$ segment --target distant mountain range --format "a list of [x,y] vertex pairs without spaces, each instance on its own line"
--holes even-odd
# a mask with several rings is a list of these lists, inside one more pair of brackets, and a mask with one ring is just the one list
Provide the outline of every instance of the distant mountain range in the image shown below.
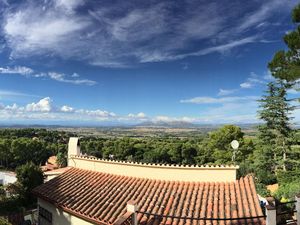
[[162,127],[179,128],[191,128],[198,127],[198,125],[192,123],[181,121],[171,121],[173,122],[158,121],[156,122],[149,121],[141,123],[133,126],[138,127]]
[[[118,123],[110,124],[99,124],[95,125],[89,124],[69,125],[60,125],[52,124],[54,125],[48,124],[50,125],[44,124],[0,124],[0,128],[43,128],[47,129],[70,128],[126,128],[180,128],[184,128],[207,129],[205,128],[212,129],[216,129],[220,127],[226,125],[224,124],[198,124],[181,121],[169,121],[171,122],[159,121],[155,122],[151,121],[141,123],[137,124],[122,124]],[[243,123],[239,124],[234,124],[244,129],[251,129],[255,128],[260,124],[256,123]],[[298,126],[294,126],[294,128],[299,128],[299,124]]]
[[[144,122],[133,126],[136,127],[151,127],[156,128],[154,127],[175,128],[209,128],[214,129],[226,125],[224,124],[198,124],[181,121],[163,122],[165,121],[159,121],[155,122]],[[255,123],[248,124],[244,123],[246,124],[234,124],[244,129],[248,129],[253,128],[258,126],[260,124],[253,124]]]

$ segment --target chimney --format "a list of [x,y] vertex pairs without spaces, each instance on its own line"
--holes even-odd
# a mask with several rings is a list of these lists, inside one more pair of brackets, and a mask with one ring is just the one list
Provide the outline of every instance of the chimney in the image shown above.
[[71,156],[75,156],[73,155],[79,156],[80,154],[80,143],[78,137],[72,137],[69,139],[68,148],[68,166],[71,166],[70,163]]

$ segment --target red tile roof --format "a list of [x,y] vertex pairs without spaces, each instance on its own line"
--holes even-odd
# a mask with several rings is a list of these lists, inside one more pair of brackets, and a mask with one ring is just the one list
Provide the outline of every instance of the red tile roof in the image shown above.
[[126,214],[126,203],[130,200],[135,200],[139,206],[139,211],[163,216],[190,217],[187,219],[183,219],[167,217],[159,217],[142,213],[138,213],[138,218],[139,224],[202,224],[222,225],[233,224],[264,224],[264,219],[242,219],[231,221],[222,221],[196,220],[191,218],[237,218],[263,216],[262,211],[260,207],[252,177],[246,177],[234,182],[219,183],[209,182],[190,182],[168,181],[122,176],[80,169],[72,168],[59,176],[34,189],[34,194],[40,198],[45,200],[70,213],[96,224],[113,224],[117,219]]
[[59,174],[63,173],[72,168],[73,167],[65,167],[61,168],[55,169],[48,171],[47,171],[43,173],[47,176],[48,175],[54,175],[55,174],[59,175]]

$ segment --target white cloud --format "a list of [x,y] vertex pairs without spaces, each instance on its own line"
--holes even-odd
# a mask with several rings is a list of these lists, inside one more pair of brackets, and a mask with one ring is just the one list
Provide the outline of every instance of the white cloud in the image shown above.
[[18,74],[28,76],[26,75],[31,75],[34,71],[30,68],[22,66],[16,66],[14,67],[0,67],[0,73],[3,74]]
[[55,0],[55,3],[56,7],[62,7],[65,11],[66,9],[68,13],[73,13],[74,10],[78,7],[82,5],[84,5],[84,0]]
[[4,22],[3,29],[8,44],[12,50],[12,57],[25,57],[28,55],[32,55],[54,52],[59,52],[64,51],[64,45],[67,45],[69,40],[68,36],[75,36],[78,31],[89,25],[89,22],[82,18],[75,17],[68,14],[64,14],[62,9],[53,10],[31,2],[26,5],[21,4],[20,8],[16,11],[7,13]]
[[181,100],[180,103],[184,103],[203,104],[217,104],[230,103],[237,102],[250,101],[254,101],[258,99],[260,97],[256,96],[244,96],[240,97],[238,96],[234,96],[232,97],[223,97],[219,98],[207,97],[197,97],[189,99]]
[[246,44],[253,43],[258,41],[257,36],[252,36],[241,39],[232,41],[228,43],[223,44],[202,49],[198,51],[184,54],[171,55],[165,54],[167,53],[162,53],[158,51],[151,54],[147,53],[147,54],[140,55],[141,59],[141,62],[151,62],[168,61],[182,59],[193,56],[202,56],[217,52],[222,54],[232,49]]
[[[126,67],[136,63],[163,61],[182,59],[191,56],[200,56],[215,53],[225,53],[236,47],[255,42],[266,42],[264,36],[267,31],[250,37],[245,35],[241,32],[248,29],[254,29],[260,24],[265,23],[267,18],[275,11],[279,11],[281,5],[280,0],[275,0],[270,3],[257,3],[259,9],[250,11],[242,17],[238,10],[232,10],[236,3],[228,1],[226,3],[210,2],[199,4],[194,1],[183,1],[181,14],[175,16],[173,10],[177,2],[170,2],[152,1],[144,6],[126,1],[119,7],[115,7],[109,4],[100,4],[92,3],[88,4],[83,0],[55,0],[53,1],[29,1],[6,8],[2,25],[6,44],[11,51],[11,57],[15,58],[35,56],[51,57],[57,56],[63,59],[73,59],[83,61],[95,65],[107,67]],[[200,49],[190,48],[194,43],[201,41],[208,47]],[[227,29],[227,25],[230,21],[232,29]],[[226,8],[220,6],[219,4],[227,4]],[[288,4],[287,11],[292,7]],[[245,7],[242,11],[249,9]]]
[[267,72],[265,72],[263,76],[260,76],[253,72],[251,72],[249,77],[247,78],[245,82],[241,83],[240,86],[241,88],[245,88],[247,89],[252,88],[258,85],[264,85],[273,80],[274,80],[271,75],[269,71]]
[[4,109],[10,111],[14,112],[19,111],[23,111],[24,109],[24,107],[19,107],[17,104],[13,103],[15,104],[5,106]]
[[238,90],[236,89],[219,89],[218,96],[223,96],[230,95],[236,92]]
[[63,112],[73,112],[74,110],[75,109],[69,106],[65,105],[63,106],[62,106],[60,110]]
[[9,99],[17,97],[38,97],[38,96],[25,93],[15,91],[1,90],[0,88],[0,99]]
[[269,70],[268,71],[264,73],[263,79],[267,81],[273,81],[274,79],[274,78]]
[[32,112],[50,112],[53,108],[51,104],[52,104],[52,100],[48,97],[41,99],[39,102],[35,103],[31,103],[27,105],[26,105],[25,109],[27,110],[25,111]]
[[16,105],[18,104],[6,105],[0,103],[0,121],[14,120],[29,121],[27,122],[34,121],[47,122],[49,123],[57,121],[70,121],[74,123],[83,122],[94,123],[103,121],[116,122],[125,122],[136,123],[149,120],[145,113],[141,112],[136,114],[130,113],[127,115],[117,115],[116,113],[105,110],[99,109],[90,109],[76,108],[68,105],[58,106],[54,104],[53,100],[49,97],[45,97],[36,102],[32,102],[23,106]]
[[290,89],[286,92],[289,94],[294,94],[292,95],[299,94],[299,91],[298,91],[294,89]]
[[39,78],[49,78],[60,82],[69,83],[77,85],[81,85],[82,84],[91,86],[97,84],[97,82],[92,80],[86,79],[79,79],[79,74],[75,73],[74,73],[70,76],[68,76],[72,79],[66,78],[69,77],[65,74],[56,72],[43,72],[37,73],[32,69],[28,67],[20,66],[17,66],[13,67],[0,67],[0,74],[16,74],[20,75],[25,76],[28,78],[30,77]]
[[[83,84],[91,86],[97,84],[97,82],[92,80],[84,79],[65,79],[66,75],[62,73],[53,72],[49,72],[48,74],[49,78],[50,78],[57,81],[62,82],[74,84],[80,85],[78,84]],[[77,77],[79,76],[77,73],[75,77]],[[73,75],[70,77],[74,77],[74,73]]]
[[253,87],[252,83],[248,82],[243,82],[245,83],[241,83],[240,86],[242,88],[252,88]]
[[178,122],[195,123],[200,122],[202,121],[198,118],[194,117],[182,116],[184,117],[173,117],[163,115],[157,116],[156,116],[150,120],[155,123],[163,122],[170,123],[174,122]]
[[132,113],[128,114],[128,117],[131,118],[141,118],[139,119],[146,118],[147,117],[145,113],[141,112],[140,113],[134,114]]
[[249,13],[245,18],[241,20],[241,24],[236,28],[239,32],[242,32],[250,28],[255,27],[259,27],[264,22],[265,22],[268,17],[272,16],[273,13],[279,10],[285,10],[289,11],[290,8],[295,6],[296,2],[296,0],[288,1],[276,0],[272,0],[274,1],[266,1],[268,2],[262,4],[258,9],[254,11]]
[[[177,122],[200,123],[218,124],[223,123],[251,123],[258,122],[256,115],[258,104],[253,96],[247,99],[239,98],[234,98],[230,100],[221,100],[217,101],[222,103],[220,106],[208,108],[199,112],[197,116],[179,116],[159,115],[151,117],[142,112],[136,114],[130,113],[126,115],[121,115],[102,109],[85,109],[72,107],[67,105],[59,106],[55,105],[53,101],[50,97],[46,97],[38,101],[21,106],[16,104],[6,105],[0,102],[0,122],[15,121],[20,121],[29,123],[33,121],[50,123],[60,122],[70,122],[76,124],[80,122],[93,123],[93,124],[104,121],[109,122],[121,122],[136,123],[148,121],[157,122]],[[291,115],[296,117],[295,121],[300,121],[300,110],[297,110]]]

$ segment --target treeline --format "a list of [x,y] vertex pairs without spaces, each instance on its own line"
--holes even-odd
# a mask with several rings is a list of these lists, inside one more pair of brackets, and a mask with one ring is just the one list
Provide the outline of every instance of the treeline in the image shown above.
[[231,140],[238,140],[240,143],[240,147],[236,159],[236,163],[240,163],[248,159],[249,155],[253,153],[254,145],[251,139],[244,137],[244,134],[238,126],[228,125],[201,138],[148,138],[125,138],[113,139],[81,138],[81,149],[82,153],[100,158],[113,158],[117,160],[122,160],[152,163],[185,164],[233,164],[232,159],[233,151],[230,145]]
[[68,140],[70,136],[74,136],[74,134],[61,131],[51,131],[44,129],[33,129],[4,129],[0,130],[0,167],[11,169],[15,169],[15,168],[28,162],[32,162],[38,165],[42,165],[48,160],[49,156],[66,154]]
[[[275,183],[279,181],[285,189],[281,190],[281,196],[291,196],[300,189],[295,182],[291,183],[300,175],[299,161],[300,157],[300,135],[294,131],[290,131],[289,142],[289,146],[292,146],[285,156],[285,166],[283,170],[280,166],[282,159],[277,153],[277,158],[274,158],[274,144],[267,142],[262,136],[266,131],[262,127],[258,135],[249,137],[245,136],[240,127],[232,125],[226,125],[203,136],[192,138],[181,138],[167,137],[159,138],[155,137],[135,138],[131,137],[115,138],[100,138],[92,136],[80,137],[80,144],[82,153],[100,158],[151,163],[183,164],[214,165],[222,165],[235,164],[239,165],[238,176],[244,176],[250,173],[254,174],[261,187],[265,187],[265,185]],[[67,150],[67,144],[70,136],[76,136],[75,134],[59,131],[51,131],[43,129],[8,129],[6,130],[0,130],[0,165],[5,168],[14,169],[28,162],[32,162],[37,165],[43,165],[50,156],[56,155],[61,166],[66,166]],[[233,163],[233,150],[230,144],[232,140],[238,140],[240,145]]]

